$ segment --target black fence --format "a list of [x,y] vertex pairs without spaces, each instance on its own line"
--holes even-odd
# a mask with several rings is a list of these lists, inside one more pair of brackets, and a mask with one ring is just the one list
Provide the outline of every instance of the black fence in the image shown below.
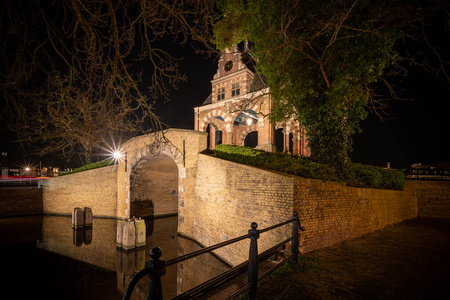
[[431,168],[429,169],[409,169],[403,170],[406,179],[419,180],[450,180],[450,170],[448,169],[437,169]]
[[[153,248],[150,253],[151,260],[146,263],[146,267],[135,275],[130,282],[126,290],[122,299],[129,300],[135,286],[140,279],[147,275],[150,277],[148,299],[155,300],[163,299],[163,295],[161,283],[161,277],[165,275],[166,267],[186,260],[197,256],[246,239],[250,239],[249,259],[241,264],[209,280],[204,283],[177,296],[172,299],[195,299],[213,291],[224,284],[247,271],[248,273],[248,284],[243,287],[232,295],[229,296],[230,299],[248,291],[250,299],[256,299],[256,294],[258,281],[266,276],[289,260],[295,268],[297,265],[299,250],[299,230],[304,231],[300,224],[297,214],[295,211],[293,217],[289,220],[261,230],[257,229],[258,226],[256,222],[251,223],[251,228],[247,234],[203,249],[166,261],[160,259],[162,252],[160,248]],[[290,223],[292,223],[292,236],[289,238],[273,246],[269,249],[258,255],[258,240],[261,234]],[[291,242],[291,254],[284,262],[277,265],[266,271],[264,274],[258,275],[258,263],[263,260],[269,258],[288,242]]]

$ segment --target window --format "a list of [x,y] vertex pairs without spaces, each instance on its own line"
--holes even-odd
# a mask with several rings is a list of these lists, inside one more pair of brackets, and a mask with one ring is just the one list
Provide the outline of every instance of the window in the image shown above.
[[217,99],[218,101],[221,100],[225,99],[225,87],[221,87],[223,88],[218,88]]
[[233,83],[232,85],[231,96],[234,97],[240,95],[240,84],[238,81],[237,83]]

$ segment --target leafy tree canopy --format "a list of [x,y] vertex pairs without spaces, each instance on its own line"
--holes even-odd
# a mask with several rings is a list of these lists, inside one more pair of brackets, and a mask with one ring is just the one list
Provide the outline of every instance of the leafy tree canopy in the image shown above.
[[[377,87],[384,82],[395,97],[394,89],[387,79],[398,72],[406,61],[423,64],[430,67],[437,61],[435,71],[448,79],[448,63],[443,55],[446,50],[433,47],[426,35],[425,26],[429,16],[441,12],[448,21],[448,5],[427,2],[423,5],[416,1],[368,0],[347,1],[343,0],[318,1],[313,0],[220,0],[218,6],[224,15],[214,28],[214,40],[218,48],[222,49],[245,40],[252,43],[251,51],[257,62],[257,69],[267,80],[271,94],[275,100],[275,110],[271,117],[276,121],[294,116],[306,127],[313,158],[322,163],[329,163],[339,170],[342,177],[348,177],[350,168],[349,154],[351,150],[351,136],[360,130],[359,124],[367,115],[370,109],[378,113],[383,110],[385,103],[378,95]],[[436,55],[434,61],[425,60],[429,57],[415,55],[422,49],[407,52],[399,47],[399,41],[416,41],[418,38],[428,44]]]

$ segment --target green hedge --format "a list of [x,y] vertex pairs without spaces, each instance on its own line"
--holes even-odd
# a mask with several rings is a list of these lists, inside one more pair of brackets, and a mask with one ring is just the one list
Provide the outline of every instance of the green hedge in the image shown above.
[[[308,157],[286,155],[281,153],[271,153],[246,147],[227,145],[217,145],[215,151],[216,157],[236,162],[273,170],[303,177],[331,181],[341,181],[332,166],[317,163]],[[404,174],[400,171],[359,164],[352,164],[353,169],[356,179],[346,184],[359,187],[364,187],[402,190],[405,179]]]
[[356,163],[352,165],[354,173],[355,173],[357,182],[356,181],[356,186],[377,188],[388,189],[392,189],[399,190],[403,189],[405,178],[403,172],[391,169],[386,169],[378,167],[366,165],[358,164]]
[[104,160],[102,161],[101,161],[85,165],[79,168],[77,168],[70,172],[61,173],[59,176],[68,175],[66,174],[71,174],[88,170],[99,168],[111,165],[115,162],[112,160]]
[[246,147],[227,145],[221,145],[216,146],[215,151],[217,157],[236,162],[255,166],[304,177],[325,180],[331,180],[338,181],[334,168],[327,165],[323,165],[315,163],[309,157],[294,156],[277,153],[271,153]]

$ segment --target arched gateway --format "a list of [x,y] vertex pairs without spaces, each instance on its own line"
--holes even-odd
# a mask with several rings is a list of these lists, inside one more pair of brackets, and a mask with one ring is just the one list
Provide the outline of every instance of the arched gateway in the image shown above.
[[165,139],[161,139],[161,135],[150,135],[135,137],[123,145],[121,150],[125,157],[118,163],[117,176],[117,218],[127,218],[135,216],[160,216],[178,213],[180,228],[192,216],[192,212],[195,192],[196,173],[198,154],[206,149],[207,135],[198,131],[175,129],[171,129],[164,132]]

